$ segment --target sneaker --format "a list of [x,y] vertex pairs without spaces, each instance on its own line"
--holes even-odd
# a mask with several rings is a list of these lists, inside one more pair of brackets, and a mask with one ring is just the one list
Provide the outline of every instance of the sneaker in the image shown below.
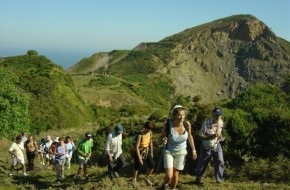
[[132,182],[134,187],[137,185],[137,180],[135,179],[134,178]]
[[154,184],[147,178],[145,178],[145,180],[146,184],[152,186]]
[[11,173],[8,174],[10,178],[11,177],[14,175]]
[[119,178],[119,175],[115,170],[114,175],[116,178]]
[[23,176],[28,176],[28,174],[26,173],[24,173]]

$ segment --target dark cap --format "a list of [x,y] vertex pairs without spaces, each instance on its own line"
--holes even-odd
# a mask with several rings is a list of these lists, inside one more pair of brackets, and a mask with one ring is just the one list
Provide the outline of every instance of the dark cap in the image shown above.
[[119,124],[115,126],[115,132],[118,133],[122,133],[123,131],[123,126]]
[[212,112],[212,114],[219,116],[222,115],[222,111],[221,108],[215,107]]
[[92,134],[90,132],[86,132],[85,137],[88,138],[92,138]]

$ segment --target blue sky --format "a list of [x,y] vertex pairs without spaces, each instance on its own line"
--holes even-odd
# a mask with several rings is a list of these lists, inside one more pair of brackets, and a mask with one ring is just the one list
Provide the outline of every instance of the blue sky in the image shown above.
[[258,18],[271,28],[276,35],[290,41],[290,0],[82,0],[9,0],[0,0],[0,56],[8,56],[21,55],[25,54],[28,50],[33,49],[46,56],[55,63],[62,66],[66,69],[79,61],[84,57],[88,57],[97,52],[107,52],[117,49],[132,49],[141,42],[155,42],[189,28],[218,19],[239,14],[250,14]]

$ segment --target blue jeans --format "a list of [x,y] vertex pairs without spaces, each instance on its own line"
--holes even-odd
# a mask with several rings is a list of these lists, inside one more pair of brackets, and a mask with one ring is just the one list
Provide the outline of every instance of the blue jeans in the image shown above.
[[213,150],[206,150],[203,145],[201,145],[200,150],[200,154],[197,167],[196,170],[196,177],[199,178],[203,177],[205,171],[208,164],[212,157],[213,157],[214,160],[215,176],[217,182],[221,182],[223,180],[224,166],[224,162],[222,150],[220,143],[218,143],[217,147]]

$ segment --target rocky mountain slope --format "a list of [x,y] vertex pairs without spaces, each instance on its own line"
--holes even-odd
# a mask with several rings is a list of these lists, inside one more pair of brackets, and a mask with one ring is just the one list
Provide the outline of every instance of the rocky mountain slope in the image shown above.
[[269,27],[253,16],[249,15],[235,15],[191,28],[179,33],[165,38],[158,42],[148,42],[140,44],[130,51],[114,51],[107,53],[97,53],[89,58],[85,58],[68,70],[69,73],[107,73],[116,77],[125,78],[129,75],[138,74],[146,75],[150,80],[168,79],[175,90],[172,91],[171,98],[177,95],[194,96],[201,95],[204,102],[211,102],[234,97],[253,83],[272,83],[281,86],[290,71],[290,43],[287,41],[276,36]]

